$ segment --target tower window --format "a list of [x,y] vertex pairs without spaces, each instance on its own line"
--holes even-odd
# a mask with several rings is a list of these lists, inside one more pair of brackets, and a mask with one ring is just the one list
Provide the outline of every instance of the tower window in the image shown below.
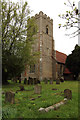
[[46,27],[46,34],[48,34],[48,24]]
[[35,65],[30,65],[30,73],[35,73]]

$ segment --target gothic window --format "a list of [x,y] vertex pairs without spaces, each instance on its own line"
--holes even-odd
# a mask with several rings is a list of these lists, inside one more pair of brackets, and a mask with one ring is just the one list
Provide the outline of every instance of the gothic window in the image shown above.
[[48,34],[48,24],[46,27],[46,34]]
[[35,73],[35,63],[34,65],[30,65],[30,73]]

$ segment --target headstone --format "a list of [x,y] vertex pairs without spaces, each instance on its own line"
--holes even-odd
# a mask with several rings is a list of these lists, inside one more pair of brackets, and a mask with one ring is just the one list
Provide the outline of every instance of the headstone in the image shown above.
[[60,79],[61,82],[64,82],[64,78],[63,75]]
[[34,93],[36,94],[40,94],[42,89],[42,86],[36,85],[34,88]]
[[34,80],[32,79],[34,78],[29,77],[28,81],[28,85],[32,85]]
[[59,76],[56,80],[56,84],[60,84],[60,81]]
[[72,91],[68,89],[65,89],[64,92],[64,97],[68,99],[72,99]]
[[46,77],[44,80],[45,84],[48,84],[48,79]]
[[34,78],[34,82],[32,83],[36,84],[40,84],[40,82],[38,78]]
[[15,93],[11,91],[10,92],[6,92],[5,95],[5,102],[10,102],[8,103],[14,104],[15,102]]
[[25,90],[23,85],[18,86],[20,87],[20,91],[21,91]]
[[24,80],[24,84],[26,84],[27,83],[27,79],[25,78]]
[[21,83],[21,77],[19,77],[19,83]]
[[50,84],[53,84],[53,80],[54,79],[50,78]]
[[34,78],[34,84],[37,84],[37,80],[38,79]]

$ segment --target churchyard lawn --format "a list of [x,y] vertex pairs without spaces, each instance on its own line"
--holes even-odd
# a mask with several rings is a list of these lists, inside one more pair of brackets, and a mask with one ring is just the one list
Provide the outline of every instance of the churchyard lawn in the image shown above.
[[[13,104],[9,103],[5,101],[5,94],[2,94],[2,104],[3,118],[78,118],[78,81],[65,81],[59,84],[56,84],[55,80],[53,83],[54,84],[46,84],[43,82],[41,82],[42,90],[41,94],[35,94],[34,91],[34,85],[27,85],[21,84],[23,85],[24,85],[25,91],[16,91],[20,89],[19,86],[20,84],[18,83],[12,83],[12,82],[8,85],[3,85],[2,91],[6,92],[7,91],[11,91],[15,92],[15,103]],[[59,109],[55,110],[51,110],[48,112],[40,112],[38,111],[40,107],[44,108],[48,107],[61,101],[64,99],[64,93],[63,93],[65,89],[70,89],[72,92],[72,100],[68,100],[68,102],[60,107]]]

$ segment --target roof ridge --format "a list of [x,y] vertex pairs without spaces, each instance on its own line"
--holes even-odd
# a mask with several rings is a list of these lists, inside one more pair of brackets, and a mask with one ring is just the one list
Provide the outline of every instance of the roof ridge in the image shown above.
[[67,56],[66,54],[57,50],[55,51],[58,52]]

